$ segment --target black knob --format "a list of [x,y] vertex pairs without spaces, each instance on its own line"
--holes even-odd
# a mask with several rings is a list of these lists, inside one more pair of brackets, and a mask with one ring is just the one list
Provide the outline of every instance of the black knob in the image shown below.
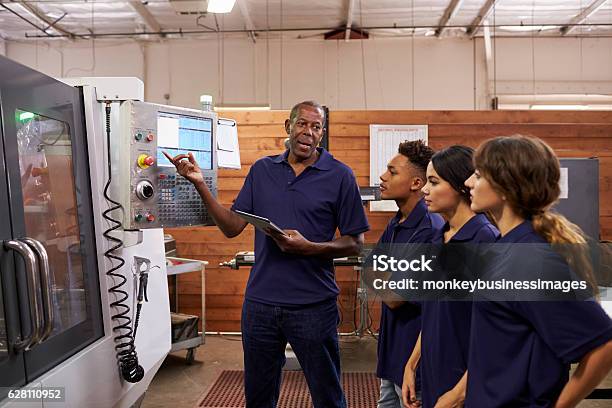
[[147,199],[152,197],[154,193],[153,187],[150,185],[145,185],[144,187],[143,185],[142,193],[145,198],[147,198]]
[[141,200],[147,200],[153,197],[155,193],[154,187],[153,186],[150,181],[146,180],[143,180],[138,183],[136,187],[136,192],[135,190],[137,197]]

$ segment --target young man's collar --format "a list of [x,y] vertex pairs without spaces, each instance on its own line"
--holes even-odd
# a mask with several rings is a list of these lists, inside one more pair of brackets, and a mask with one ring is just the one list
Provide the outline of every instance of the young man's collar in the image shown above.
[[403,228],[416,228],[419,224],[427,212],[427,208],[425,204],[423,198],[417,202],[415,206],[404,221],[400,223],[399,222],[402,216],[401,211],[398,211],[394,219],[395,224],[400,226]]

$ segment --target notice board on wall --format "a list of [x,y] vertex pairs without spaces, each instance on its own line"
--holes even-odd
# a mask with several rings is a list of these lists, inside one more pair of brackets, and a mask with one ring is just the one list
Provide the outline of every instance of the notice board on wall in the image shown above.
[[560,164],[561,170],[560,187],[561,193],[558,202],[553,206],[554,210],[558,212],[580,227],[586,235],[598,241],[600,237],[599,206],[599,160],[596,158],[560,158]]
[[[370,126],[370,186],[376,186],[380,185],[380,177],[386,170],[387,163],[397,154],[400,142],[409,141],[422,140],[426,145],[428,142],[428,125],[394,125],[372,124]],[[370,211],[391,211],[396,212],[398,208],[393,200],[384,200],[370,202]]]

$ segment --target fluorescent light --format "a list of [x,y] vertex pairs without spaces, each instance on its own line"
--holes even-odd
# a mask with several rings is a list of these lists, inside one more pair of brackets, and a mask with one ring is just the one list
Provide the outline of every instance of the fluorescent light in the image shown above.
[[267,111],[271,110],[270,104],[225,104],[223,105],[218,105],[214,107],[214,111]]
[[529,104],[501,104],[501,102],[498,106],[498,110],[527,110],[531,109],[531,105]]
[[598,104],[612,104],[612,95],[594,94],[498,94],[499,104],[518,104],[541,105],[582,105],[589,104],[593,105]]
[[502,30],[516,32],[525,32],[540,31],[555,30],[561,28],[558,26],[551,26],[529,25],[527,26],[523,25],[515,25],[511,26],[500,26],[499,29]]
[[612,105],[588,105],[588,110],[612,110]]
[[207,11],[211,13],[230,13],[232,10],[236,0],[209,0],[208,3]]
[[588,106],[584,105],[531,105],[531,110],[564,110],[562,111],[569,110],[588,110]]

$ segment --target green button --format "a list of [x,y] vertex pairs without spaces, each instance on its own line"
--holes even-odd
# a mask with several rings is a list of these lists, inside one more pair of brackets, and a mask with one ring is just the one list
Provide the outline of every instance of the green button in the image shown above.
[[142,139],[143,135],[141,133],[137,133],[135,136],[135,139],[139,141]]
[[144,217],[142,216],[144,215],[138,214],[135,216],[135,221],[138,222],[139,222],[143,221]]

